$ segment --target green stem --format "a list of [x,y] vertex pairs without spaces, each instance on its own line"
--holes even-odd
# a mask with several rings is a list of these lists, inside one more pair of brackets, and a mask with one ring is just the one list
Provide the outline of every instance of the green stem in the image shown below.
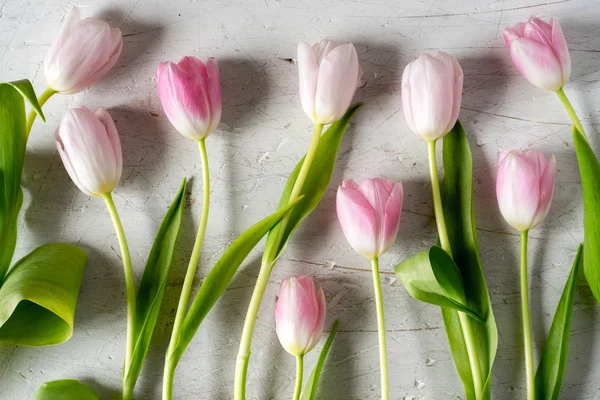
[[297,356],[296,357],[296,380],[294,393],[293,398],[293,400],[299,400],[300,398],[302,386],[303,372],[303,355],[299,355]]
[[[285,215],[277,226],[278,228],[276,239],[269,248],[265,250],[260,271],[252,296],[245,320],[236,363],[234,390],[234,400],[245,400],[245,390],[247,373],[252,337],[261,302],[268,282],[269,277],[275,262],[284,232],[290,217],[291,212]],[[306,155],[300,171],[295,182],[288,200],[288,204],[298,198],[317,151],[323,128],[323,124],[316,124],[314,130],[309,149]]]
[[389,400],[388,368],[386,342],[386,335],[381,287],[380,279],[378,258],[374,258],[371,262],[372,266],[372,272],[377,314],[379,348],[380,368],[381,396],[381,400]]
[[129,369],[133,352],[134,346],[135,318],[136,301],[135,282],[129,249],[121,221],[115,206],[111,193],[107,193],[102,195],[111,217],[118,240],[123,261],[124,274],[125,278],[127,306],[127,339],[124,369],[124,376],[126,376]]
[[165,362],[163,385],[163,400],[170,400],[172,397],[172,386],[174,374],[178,359],[177,357],[173,357],[173,353],[178,343],[181,327],[187,311],[190,296],[196,271],[200,256],[207,225],[209,212],[210,194],[210,177],[207,152],[206,149],[205,139],[199,139],[198,144],[202,165],[203,187],[203,200],[199,226],[191,256],[189,262],[178,304],[176,315],[169,345],[167,351]]
[[527,257],[527,253],[528,231],[526,230],[521,233],[521,251],[520,270],[521,292],[521,302],[523,329],[523,339],[524,343],[527,383],[527,400],[535,400],[535,381],[532,346],[531,326],[529,309],[528,290]]
[[574,125],[578,131],[582,134],[585,139],[589,142],[586,134],[584,131],[580,121],[576,113],[567,97],[562,88],[555,92],[556,93],[566,109]]
[[[48,88],[39,96],[38,101],[40,108],[46,103],[49,98],[53,96],[56,92],[54,89]],[[28,138],[34,122],[38,114],[33,110],[31,110],[27,117],[26,126],[26,139]]]
[[[436,141],[429,141],[428,146],[429,164],[435,215],[441,247],[452,257],[452,253],[442,205],[440,187],[437,168],[436,149]],[[478,352],[475,342],[473,330],[469,316],[462,312],[458,312],[461,328],[464,338],[472,374],[473,378],[474,389],[476,394],[476,399],[480,399],[482,395],[484,383],[482,374],[478,360]]]

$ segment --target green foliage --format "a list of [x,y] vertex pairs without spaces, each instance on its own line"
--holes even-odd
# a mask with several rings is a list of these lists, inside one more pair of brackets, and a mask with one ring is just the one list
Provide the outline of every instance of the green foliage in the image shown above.
[[93,390],[84,384],[76,380],[70,379],[66,379],[62,380],[58,380],[45,383],[37,389],[32,400],[100,400],[100,399]]

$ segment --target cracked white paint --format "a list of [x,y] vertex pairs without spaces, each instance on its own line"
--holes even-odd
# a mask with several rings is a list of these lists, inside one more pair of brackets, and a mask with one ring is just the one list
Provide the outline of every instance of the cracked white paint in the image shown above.
[[[52,134],[65,108],[80,105],[108,107],[120,131],[124,154],[124,176],[114,195],[129,239],[138,280],[160,221],[184,176],[192,179],[188,204],[159,327],[137,388],[137,399],[159,399],[162,363],[178,292],[193,242],[200,206],[199,160],[195,144],[177,134],[164,117],[156,95],[154,74],[157,63],[187,55],[218,58],[223,78],[223,116],[219,131],[208,139],[212,186],[211,214],[198,276],[202,277],[236,235],[275,209],[287,176],[308,146],[312,126],[299,105],[295,59],[297,42],[331,38],[355,42],[365,75],[355,100],[365,102],[344,138],[329,191],[320,205],[297,232],[271,278],[256,326],[248,382],[248,399],[286,399],[292,396],[295,361],[280,347],[274,331],[273,305],[279,282],[288,274],[313,274],[324,288],[329,304],[327,327],[338,317],[341,327],[323,375],[320,399],[378,399],[379,386],[376,320],[368,263],[354,253],[344,239],[335,215],[335,188],[343,178],[361,179],[379,175],[404,182],[406,195],[399,237],[395,246],[381,261],[386,318],[392,399],[459,399],[465,397],[452,363],[439,310],[411,299],[393,278],[393,264],[435,242],[425,144],[409,131],[401,115],[400,78],[403,67],[420,53],[440,48],[457,55],[466,75],[461,118],[473,148],[477,223],[486,275],[499,329],[499,347],[493,375],[493,398],[504,400],[525,398],[517,268],[518,238],[501,217],[495,204],[494,179],[499,150],[534,146],[557,157],[558,167],[554,201],[546,221],[531,233],[531,303],[537,360],[582,233],[581,191],[567,115],[555,96],[529,85],[513,67],[502,39],[502,29],[533,14],[560,18],[573,58],[573,80],[565,87],[598,152],[600,143],[594,131],[600,127],[600,29],[598,0],[536,0],[484,1],[386,0],[252,0],[241,2],[218,0],[128,1],[0,0],[0,69],[3,80],[31,78],[39,93],[45,86],[40,64],[69,6],[78,5],[84,15],[95,15],[122,29],[125,43],[122,57],[110,73],[90,89],[75,96],[54,96],[45,107],[48,124],[36,122],[27,151],[23,182],[26,198],[19,226],[18,258],[41,244],[59,240],[80,245],[89,253],[72,340],[51,348],[0,347],[0,400],[27,400],[44,381],[70,377],[85,380],[105,398],[115,398],[119,390],[125,340],[125,296],[118,247],[107,212],[99,199],[86,197],[72,185],[55,151]],[[246,309],[258,270],[259,251],[254,251],[203,324],[176,371],[176,399],[231,399],[234,362]],[[582,280],[578,286],[569,358],[561,399],[594,400],[600,392],[600,330],[597,305]],[[305,362],[310,369],[318,356],[314,350]]]

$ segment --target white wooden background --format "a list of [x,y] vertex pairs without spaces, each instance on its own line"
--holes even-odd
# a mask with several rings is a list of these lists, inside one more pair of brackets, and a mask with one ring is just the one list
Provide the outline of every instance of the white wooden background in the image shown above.
[[[513,67],[502,37],[503,28],[534,15],[560,18],[572,54],[573,75],[565,90],[579,112],[596,152],[600,152],[597,132],[600,122],[600,3],[596,0],[445,1],[425,0],[251,0],[243,2],[216,0],[131,1],[0,0],[0,80],[31,79],[39,93],[45,88],[42,61],[70,5],[80,6],[84,16],[97,16],[122,29],[125,44],[120,60],[105,78],[78,96],[54,96],[45,108],[47,124],[36,122],[27,151],[23,183],[26,195],[19,226],[18,258],[44,242],[63,241],[83,246],[89,254],[76,315],[74,338],[62,345],[48,348],[0,347],[0,400],[27,400],[44,381],[72,377],[84,380],[106,399],[118,398],[125,341],[126,311],[122,271],[116,238],[102,200],[79,193],[68,177],[55,150],[53,131],[67,106],[108,107],[122,136],[124,163],[123,180],[114,193],[132,251],[136,274],[139,279],[158,226],[183,177],[191,179],[189,198],[161,320],[137,389],[137,399],[159,399],[162,362],[179,290],[195,234],[200,206],[199,158],[194,143],[175,132],[163,114],[156,93],[155,70],[158,63],[188,55],[217,57],[222,73],[223,115],[219,130],[208,139],[212,183],[210,220],[198,274],[199,282],[227,245],[242,231],[274,210],[287,176],[308,146],[312,126],[300,107],[297,83],[296,46],[299,41],[315,42],[325,37],[356,44],[365,79],[355,99],[366,104],[357,114],[341,146],[334,176],[322,203],[297,232],[271,278],[256,326],[248,383],[248,399],[287,399],[293,391],[294,361],[277,343],[272,312],[280,280],[289,275],[310,274],[324,287],[328,303],[327,328],[339,317],[341,327],[322,378],[320,399],[377,399],[379,390],[376,320],[369,265],[347,245],[335,216],[335,190],[343,178],[387,177],[405,184],[405,201],[397,244],[381,259],[392,399],[464,399],[463,390],[453,365],[438,308],[412,300],[392,274],[394,264],[435,242],[435,234],[425,144],[408,130],[401,111],[400,78],[405,65],[421,53],[440,48],[458,57],[465,74],[463,105],[460,117],[469,136],[474,156],[477,224],[486,276],[499,329],[499,347],[493,373],[493,399],[521,399],[525,396],[518,281],[518,237],[499,215],[495,198],[495,174],[499,150],[534,147],[556,155],[558,169],[553,203],[546,221],[530,235],[531,305],[536,355],[538,359],[578,243],[582,240],[581,189],[567,115],[555,95],[533,87]],[[176,399],[231,399],[234,365],[243,320],[258,271],[260,251],[250,256],[198,332],[176,371]],[[580,278],[574,312],[568,366],[560,399],[592,400],[600,398],[600,338],[599,307]],[[307,356],[307,371],[313,364],[321,346]]]

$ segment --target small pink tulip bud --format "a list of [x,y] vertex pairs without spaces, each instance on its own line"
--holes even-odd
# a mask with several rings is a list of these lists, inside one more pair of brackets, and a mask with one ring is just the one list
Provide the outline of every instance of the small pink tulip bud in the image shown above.
[[514,63],[523,76],[533,84],[543,89],[554,91],[560,90],[569,79],[571,71],[571,61],[565,38],[561,27],[557,20],[552,18],[549,23],[532,16],[526,23],[520,23],[511,28],[505,28],[504,37]]
[[322,289],[316,290],[314,281],[311,277],[302,276],[286,279],[282,282],[279,295],[276,302],[275,312],[276,330],[279,340],[286,351],[294,356],[304,355],[314,348],[318,342],[324,327],[326,312],[325,297]]
[[497,177],[496,190],[500,211],[505,219],[511,226],[520,231],[525,231],[533,228],[545,218],[549,210],[552,198],[556,169],[556,161],[554,156],[546,161],[543,152],[536,150],[530,150],[524,153],[503,151],[500,158]]
[[106,22],[91,18],[80,19],[80,14],[78,9],[74,7],[68,12],[58,37],[48,52],[44,61],[44,69],[47,83],[51,89],[61,93],[77,93],[92,85],[109,71],[116,62],[122,51],[123,43],[121,32],[118,28],[111,28]]
[[444,136],[453,128],[457,121],[461,105],[463,85],[463,72],[457,60],[451,55],[444,52],[435,51],[430,54],[424,54],[406,66],[402,76],[402,101],[405,120],[412,131],[427,141],[436,140]]
[[335,122],[343,116],[349,107],[358,86],[362,73],[358,60],[357,53],[352,43],[338,45],[335,41],[323,40],[313,45],[303,42],[298,45],[298,54],[299,84],[301,102],[304,111],[315,123],[328,124]]
[[179,133],[191,139],[198,140],[205,138],[216,129],[220,121],[222,109],[219,71],[216,60],[212,58],[208,59],[206,65],[196,58],[188,56],[181,59],[177,64],[170,62],[159,63],[156,74],[159,98],[166,115],[171,123]]
[[358,253],[371,260],[384,254],[393,244],[396,238],[399,227],[403,198],[403,187],[401,183],[394,184],[389,180],[377,178],[364,180],[359,187],[353,180],[347,180],[338,188],[337,197],[337,214],[344,234],[349,243]]
[[111,192],[120,180],[122,169],[122,151],[118,132],[112,119],[108,112],[102,108],[98,108],[94,113],[85,107],[71,109],[64,115],[55,134],[55,139],[59,154],[68,173],[73,181],[82,192],[92,196],[98,196]]

